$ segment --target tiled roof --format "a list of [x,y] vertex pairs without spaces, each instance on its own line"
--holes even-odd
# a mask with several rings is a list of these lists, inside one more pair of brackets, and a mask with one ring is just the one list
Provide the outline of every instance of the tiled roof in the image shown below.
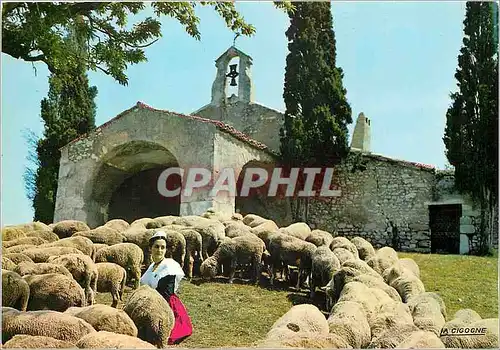
[[432,165],[417,162],[413,162],[394,158],[389,157],[378,154],[370,153],[363,153],[363,155],[370,158],[388,162],[396,163],[407,166],[415,167],[419,168],[423,170],[435,171],[436,167]]
[[[105,123],[101,125],[91,132],[100,131],[118,120],[126,114],[138,108],[141,108],[157,112],[169,114],[203,123],[209,123],[215,125],[220,130],[227,133],[236,138],[260,150],[266,151],[268,153],[275,155],[266,145],[252,138],[231,126],[223,122],[193,115],[188,115],[170,111],[168,110],[163,110],[154,108],[142,102],[138,101],[136,105],[131,108],[124,111],[119,114]],[[89,134],[84,134],[73,140],[66,145],[61,148],[63,148],[79,140],[86,138]]]

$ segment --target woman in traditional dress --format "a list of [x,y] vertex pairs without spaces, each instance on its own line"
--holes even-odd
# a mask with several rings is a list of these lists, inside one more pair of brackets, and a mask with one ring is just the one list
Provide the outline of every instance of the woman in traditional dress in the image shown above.
[[168,342],[169,345],[178,344],[191,335],[193,330],[192,323],[185,307],[176,294],[179,288],[180,283],[184,276],[184,272],[178,262],[171,258],[165,257],[167,242],[166,233],[162,231],[158,231],[149,239],[149,248],[153,262],[145,272],[141,278],[139,283],[148,285],[158,291],[165,299],[169,304],[175,316],[175,323],[170,335]]

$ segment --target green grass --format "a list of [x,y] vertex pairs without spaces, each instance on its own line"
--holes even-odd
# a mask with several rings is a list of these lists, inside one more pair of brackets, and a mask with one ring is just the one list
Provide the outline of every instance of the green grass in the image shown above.
[[[199,283],[183,281],[179,296],[187,308],[192,320],[194,328],[194,334],[182,343],[180,347],[242,347],[254,345],[256,341],[263,339],[274,322],[295,304],[308,302],[307,291],[297,292],[292,288],[285,290],[273,290],[239,283],[235,279],[235,284],[231,285],[222,282]],[[421,278],[427,290],[439,293],[445,301],[449,317],[461,308],[473,308],[484,318],[498,318],[498,259],[491,257],[484,257],[399,253],[400,258],[406,257],[413,258],[420,267]],[[97,302],[111,305],[111,297],[108,292],[97,296]],[[131,291],[128,287],[123,298],[125,302]],[[321,299],[322,294],[318,292],[318,298]]]

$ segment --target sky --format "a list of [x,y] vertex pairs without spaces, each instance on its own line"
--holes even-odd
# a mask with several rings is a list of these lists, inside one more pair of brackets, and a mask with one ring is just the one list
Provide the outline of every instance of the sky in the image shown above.
[[[465,2],[358,2],[333,2],[332,7],[338,64],[344,71],[343,82],[352,111],[353,122],[348,129],[351,138],[357,116],[362,112],[371,120],[371,151],[386,156],[433,165],[442,170],[447,163],[443,141],[446,111],[450,103],[449,94],[456,90],[455,70],[457,66],[457,57],[462,43]],[[200,20],[201,41],[190,37],[176,21],[167,18],[162,21],[162,38],[146,50],[148,62],[128,67],[129,86],[123,86],[101,72],[89,72],[90,83],[98,88],[96,125],[100,125],[141,101],[153,107],[189,114],[210,102],[212,83],[216,74],[215,59],[232,45],[234,35],[225,25],[224,21],[209,7],[197,9]],[[44,132],[40,116],[40,102],[48,93],[48,71],[43,64],[33,64],[15,59],[2,53],[2,80],[1,143],[2,149],[1,226],[33,221],[33,211],[24,187],[23,173],[28,165],[28,149],[23,133],[29,129],[39,136]],[[256,27],[256,34],[251,37],[240,37],[235,45],[253,58],[252,75],[256,102],[284,112],[283,91],[284,72],[288,51],[285,33],[290,19],[270,2],[238,2],[237,7],[247,21]]]

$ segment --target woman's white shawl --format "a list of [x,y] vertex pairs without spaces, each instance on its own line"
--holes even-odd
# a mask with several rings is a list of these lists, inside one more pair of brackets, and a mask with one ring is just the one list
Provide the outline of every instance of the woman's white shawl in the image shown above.
[[142,276],[140,280],[140,284],[146,284],[155,289],[156,289],[159,280],[164,277],[168,275],[175,275],[175,282],[174,293],[177,293],[180,283],[185,274],[181,267],[179,263],[173,259],[169,258],[164,258],[158,267],[154,272],[152,271],[154,264],[153,262]]

